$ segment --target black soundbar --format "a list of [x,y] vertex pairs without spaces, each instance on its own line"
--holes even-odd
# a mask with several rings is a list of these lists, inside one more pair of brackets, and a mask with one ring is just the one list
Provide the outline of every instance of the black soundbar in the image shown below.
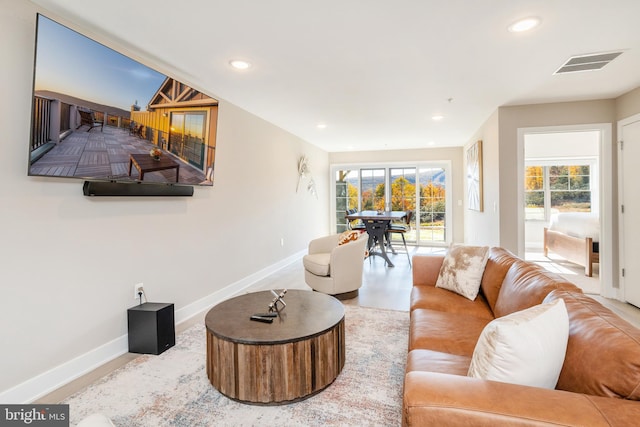
[[86,196],[175,196],[193,196],[194,190],[193,186],[162,184],[132,183],[97,181],[85,181],[83,187],[83,194]]

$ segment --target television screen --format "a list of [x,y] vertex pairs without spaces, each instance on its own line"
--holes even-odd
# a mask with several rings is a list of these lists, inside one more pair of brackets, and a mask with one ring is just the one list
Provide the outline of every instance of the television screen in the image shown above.
[[213,185],[218,105],[217,100],[51,20],[39,14],[37,23],[31,139],[29,146],[30,160],[28,173],[32,176],[65,177],[102,181],[189,185]]

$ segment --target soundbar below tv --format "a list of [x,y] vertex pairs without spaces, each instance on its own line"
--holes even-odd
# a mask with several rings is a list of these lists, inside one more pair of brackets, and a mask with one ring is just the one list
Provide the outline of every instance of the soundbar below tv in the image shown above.
[[83,194],[86,196],[114,196],[118,197],[131,196],[193,196],[194,190],[193,186],[176,185],[154,184],[127,183],[92,181],[85,181],[83,187]]

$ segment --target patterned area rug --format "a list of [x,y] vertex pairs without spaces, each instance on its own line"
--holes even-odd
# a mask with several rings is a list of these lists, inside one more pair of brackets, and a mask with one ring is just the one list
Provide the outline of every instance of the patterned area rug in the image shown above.
[[401,422],[402,389],[408,342],[409,312],[376,309],[345,305],[346,347],[346,362],[343,371],[330,386],[318,394],[300,402],[278,406],[261,406],[242,404],[231,400],[221,394],[210,385],[205,370],[206,347],[204,325],[196,325],[177,336],[176,345],[159,356],[143,355],[64,401],[69,405],[72,426],[92,413],[102,413],[110,417],[116,426],[265,426],[269,425],[290,426],[352,425],[356,426],[399,426]]

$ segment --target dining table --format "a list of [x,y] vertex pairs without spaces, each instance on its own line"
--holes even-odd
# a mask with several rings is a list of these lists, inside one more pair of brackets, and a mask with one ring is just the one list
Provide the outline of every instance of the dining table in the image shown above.
[[[407,211],[376,211],[366,210],[346,215],[345,217],[348,221],[361,220],[364,224],[369,237],[368,243],[369,255],[382,257],[386,262],[389,267],[394,267],[394,265],[388,256],[386,249],[387,243],[394,254],[394,250],[387,240],[389,237],[387,231],[392,221],[400,221],[407,217]],[[376,246],[380,249],[375,251]]]

